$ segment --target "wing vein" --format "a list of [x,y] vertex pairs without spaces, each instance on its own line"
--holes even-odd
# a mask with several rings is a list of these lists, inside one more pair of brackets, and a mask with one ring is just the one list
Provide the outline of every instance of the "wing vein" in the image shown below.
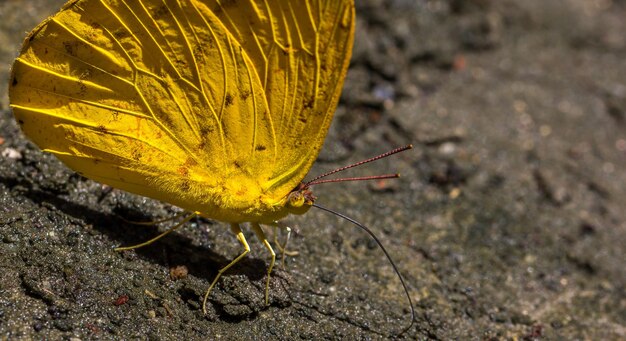
[[[38,40],[37,43],[47,47],[65,56],[69,59],[72,59],[79,62],[84,64],[112,77],[130,85],[134,85],[134,83],[126,79],[113,74],[85,60],[72,55],[51,45],[47,43],[43,40]],[[84,39],[80,36],[76,34],[76,32],[60,22],[53,18],[51,21],[53,22],[75,37],[78,40],[85,44],[90,46],[108,57],[115,59],[116,57],[111,56],[107,51],[103,51],[100,47]]]
[[[224,89],[226,89],[227,82],[225,57],[223,52],[223,48],[219,42],[216,33],[207,20],[202,14],[196,4],[192,2],[191,4],[194,8],[199,16],[205,24],[217,46],[219,53],[221,66],[222,66],[224,82]],[[222,108],[219,113],[211,106],[213,115],[217,123],[217,127],[219,128],[219,133],[222,150],[223,157],[226,158],[227,154],[226,149],[226,143],[225,136],[221,120],[221,113],[223,109],[224,101],[222,104]],[[210,102],[206,94],[203,90],[203,94],[209,104]],[[206,54],[202,51],[203,54],[206,58]]]
[[[179,138],[158,119],[151,106],[146,99],[144,95],[138,88],[136,82],[135,84],[138,94],[147,110],[149,111],[153,120],[170,138],[178,147],[189,155],[197,162],[196,155],[189,150],[189,149]],[[124,27],[136,38],[137,38],[127,26],[115,11],[103,2],[102,3],[120,23]],[[135,82],[137,81],[137,72],[142,72],[147,75],[151,76],[163,83],[166,81],[164,79],[146,70],[137,68],[135,72]],[[125,0],[121,1],[135,17],[144,29],[146,29],[145,25],[140,20],[134,12],[129,7]],[[159,50],[163,56],[170,64],[175,71],[178,72],[171,64],[171,60],[166,56],[163,50],[159,48]],[[107,30],[106,30],[124,51],[128,54],[128,52],[114,36]],[[148,32],[154,43],[158,46],[158,45],[153,36]],[[168,86],[168,93],[172,94]],[[142,7],[146,8],[142,4]],[[178,105],[178,102],[174,102]]]
[[[44,116],[53,117],[61,122],[67,122],[72,124],[73,126],[85,128],[95,133],[103,133],[101,127],[92,123],[63,115],[58,115],[46,110],[20,107],[22,109]],[[161,149],[157,146],[153,144],[148,140],[140,138],[138,136],[115,131],[109,130],[105,132],[108,135],[119,136],[140,142],[149,146],[149,147],[159,151],[165,155],[167,155],[180,162],[184,163],[185,160],[179,160],[176,156]],[[104,146],[100,148],[94,145],[88,145],[74,139],[73,142],[78,143],[87,147],[103,151],[104,152],[110,152]],[[57,125],[61,125],[63,123],[57,123]]]
[[[166,60],[170,67],[176,74],[178,78],[183,79],[182,75],[181,75],[171,59],[163,49],[161,45],[156,39],[153,33],[148,28],[144,22],[140,19],[137,13],[133,11],[132,7],[127,4],[126,0],[120,0],[126,7],[143,29],[144,33],[148,36],[162,57]],[[143,10],[148,16],[152,21],[157,31],[161,34],[161,38],[163,35],[160,27],[156,24],[143,3],[139,1]],[[142,42],[132,31],[130,31],[133,36],[137,41]],[[171,47],[168,42],[168,47],[172,48]],[[164,39],[166,42],[168,41]]]

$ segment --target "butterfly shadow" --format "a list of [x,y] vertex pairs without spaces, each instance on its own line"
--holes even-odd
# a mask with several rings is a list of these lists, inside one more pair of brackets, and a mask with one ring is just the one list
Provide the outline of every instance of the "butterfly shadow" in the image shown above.
[[[154,226],[142,226],[134,224],[125,220],[117,214],[99,211],[92,208],[61,197],[58,193],[34,188],[31,182],[22,179],[0,177],[0,182],[11,188],[20,187],[19,194],[40,205],[45,203],[72,217],[85,223],[115,242],[119,246],[135,245],[147,241],[160,233],[158,228]],[[183,265],[187,267],[188,273],[196,277],[201,278],[210,283],[215,278],[219,269],[230,263],[232,259],[213,251],[207,246],[194,244],[194,240],[177,231],[160,239],[149,245],[131,250],[140,258],[167,268]],[[223,275],[221,281],[230,276],[237,275],[243,275],[252,283],[263,291],[267,266],[267,260],[253,256],[251,251],[248,257],[244,258]],[[139,211],[132,212],[124,209],[130,216],[137,217],[147,216],[147,220],[154,219]],[[197,218],[201,224],[211,224],[218,228],[226,228],[203,218]],[[238,243],[234,236],[225,241],[215,239],[215,243],[226,242]],[[224,314],[227,320],[238,320],[238,318]],[[226,235],[218,234],[216,239]],[[213,303],[221,304],[212,299]],[[216,289],[220,287],[219,282]],[[187,228],[183,226],[181,230]]]

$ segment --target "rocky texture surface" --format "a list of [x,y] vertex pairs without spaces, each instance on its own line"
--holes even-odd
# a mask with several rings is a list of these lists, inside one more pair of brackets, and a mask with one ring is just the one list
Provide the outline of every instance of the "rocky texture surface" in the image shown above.
[[[403,144],[414,143],[414,151],[355,170],[352,174],[376,174],[399,171],[404,176],[397,181],[326,185],[316,188],[319,203],[352,216],[372,228],[390,252],[407,281],[418,312],[415,324],[403,337],[409,339],[620,340],[626,339],[626,209],[626,27],[626,2],[619,0],[501,0],[358,0],[357,37],[353,62],[336,117],[320,159],[311,174],[353,162]],[[371,239],[348,223],[318,211],[286,220],[296,230],[289,245],[301,253],[273,273],[269,307],[263,301],[267,253],[254,241],[252,255],[225,276],[213,292],[208,316],[201,314],[201,298],[217,270],[240,251],[226,224],[201,219],[152,246],[121,253],[111,250],[116,245],[129,245],[149,239],[157,229],[132,225],[122,219],[152,220],[175,215],[177,208],[108,188],[74,174],[51,156],[43,154],[20,133],[8,109],[5,84],[0,84],[0,270],[0,337],[9,339],[112,338],[173,339],[383,339],[406,326],[409,316],[404,294],[389,264]],[[62,1],[6,1],[0,3],[0,79],[7,79],[8,68],[26,32],[61,5]]]

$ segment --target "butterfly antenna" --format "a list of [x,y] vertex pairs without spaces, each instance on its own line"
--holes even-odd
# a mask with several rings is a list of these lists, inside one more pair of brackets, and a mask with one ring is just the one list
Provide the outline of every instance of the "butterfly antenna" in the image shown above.
[[407,332],[413,325],[415,321],[415,311],[413,303],[411,298],[409,292],[408,288],[401,274],[390,255],[380,241],[376,236],[369,228],[355,220],[343,214],[324,207],[317,204],[312,205],[317,208],[330,213],[346,220],[352,223],[370,235],[377,244],[382,250],[393,268],[402,285],[409,303],[411,312],[411,321],[409,325],[400,332],[397,336],[400,336]]
[[319,180],[306,183],[306,186],[310,186],[324,183],[342,182],[351,181],[376,180],[398,178],[401,176],[398,174],[387,174],[385,175],[369,176],[357,177],[353,177],[334,179]]
[[[350,178],[340,179],[336,179],[333,181],[317,181],[320,179],[339,172],[371,162],[390,156],[394,154],[402,152],[414,147],[410,144],[403,147],[397,148],[387,152],[371,158],[349,165],[345,166],[323,174],[318,176],[307,182],[303,185],[306,187],[317,184],[328,182],[352,181],[359,180],[364,180],[381,179],[376,177]],[[398,174],[382,175],[381,177],[384,179],[391,178],[396,178],[400,176]]]

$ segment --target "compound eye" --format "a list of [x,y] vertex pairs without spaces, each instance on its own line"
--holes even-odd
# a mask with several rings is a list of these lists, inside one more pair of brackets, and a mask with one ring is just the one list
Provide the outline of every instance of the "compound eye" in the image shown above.
[[300,192],[294,192],[290,193],[289,198],[288,198],[290,206],[295,207],[301,207],[305,204],[305,199],[304,195]]

